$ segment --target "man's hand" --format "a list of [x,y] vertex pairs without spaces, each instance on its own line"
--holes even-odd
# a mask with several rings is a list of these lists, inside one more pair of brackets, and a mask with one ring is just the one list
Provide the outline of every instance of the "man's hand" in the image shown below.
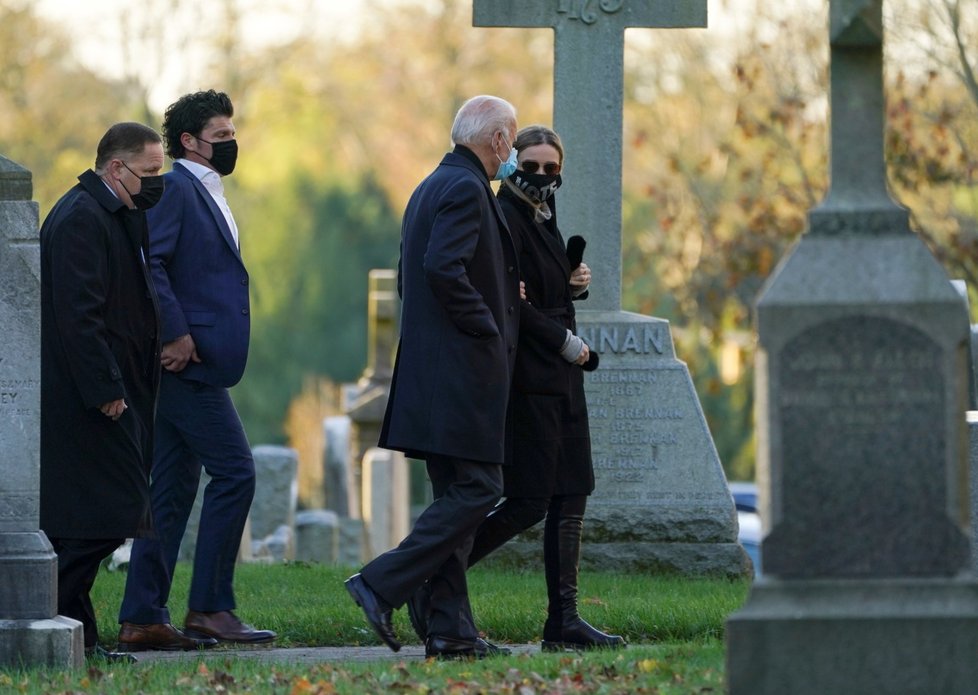
[[521,280],[519,284],[520,288],[520,299],[522,300],[526,300],[526,293],[525,282]]
[[189,333],[170,342],[163,344],[161,352],[161,363],[164,369],[174,373],[182,371],[190,360],[191,361],[198,363],[202,362],[197,353],[195,344],[192,337]]
[[102,413],[114,421],[118,420],[128,407],[123,399],[119,399],[114,401],[103,404],[99,408]]

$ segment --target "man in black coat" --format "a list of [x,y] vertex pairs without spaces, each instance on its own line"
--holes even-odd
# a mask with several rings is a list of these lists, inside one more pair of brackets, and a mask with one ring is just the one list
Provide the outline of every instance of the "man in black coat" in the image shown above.
[[506,222],[490,186],[490,179],[507,177],[515,168],[516,112],[510,104],[496,97],[481,96],[468,100],[458,112],[451,132],[455,148],[412,194],[403,219],[398,285],[402,300],[401,335],[380,445],[425,460],[435,499],[398,547],[379,556],[347,581],[347,587],[382,640],[396,652],[400,647],[391,627],[391,613],[428,582],[431,604],[425,647],[428,657],[485,656],[489,645],[478,638],[468,600],[465,570],[474,532],[501,496],[507,406],[518,335],[520,290],[516,253]]
[[159,308],[149,268],[146,211],[162,196],[163,150],[159,134],[140,123],[120,123],[109,128],[98,145],[95,168],[78,176],[79,182],[56,203],[41,228],[41,421],[40,524],[58,554],[58,612],[83,623],[85,652],[92,654],[98,646],[96,621],[89,593],[101,561],[127,538],[150,532],[149,472],[152,459],[154,414],[160,371]]

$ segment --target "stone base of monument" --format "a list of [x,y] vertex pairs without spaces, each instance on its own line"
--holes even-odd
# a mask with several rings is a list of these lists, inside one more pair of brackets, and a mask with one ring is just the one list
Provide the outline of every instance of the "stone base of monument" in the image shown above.
[[56,616],[48,619],[28,620],[0,620],[0,665],[7,667],[47,666],[59,668],[81,668],[84,663],[83,629],[81,623],[73,619],[62,616]]
[[57,613],[57,557],[49,541],[42,531],[16,533],[0,533],[0,616],[6,619],[33,619],[50,617]]
[[[753,567],[738,543],[713,543],[707,544],[674,542],[598,543],[588,542],[585,537],[582,548],[580,565],[582,569],[596,571],[613,569],[617,572],[631,572],[651,574],[670,574],[699,577],[709,576],[731,578],[750,576]],[[503,568],[543,568],[542,531],[521,535],[519,540],[512,541],[486,558],[486,565]]]
[[[578,311],[578,332],[601,357],[599,369],[585,374],[595,485],[585,516],[581,566],[594,569],[734,577],[751,576],[751,561],[737,542],[737,516],[718,455],[686,364],[676,358],[668,321],[623,311]],[[542,566],[542,524],[495,553],[497,563]]]
[[978,674],[978,584],[971,575],[945,579],[793,580],[759,579],[754,585],[747,605],[727,620],[727,682],[729,695],[825,695],[829,693],[861,694],[948,695],[974,693]]

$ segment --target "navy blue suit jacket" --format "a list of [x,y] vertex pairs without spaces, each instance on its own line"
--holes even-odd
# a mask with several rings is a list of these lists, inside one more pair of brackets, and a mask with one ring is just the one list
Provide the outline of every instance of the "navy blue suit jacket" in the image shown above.
[[178,163],[165,176],[166,186],[161,202],[146,212],[149,225],[151,267],[160,305],[162,342],[167,343],[190,332],[202,363],[190,362],[177,376],[217,386],[230,387],[240,380],[246,364],[250,330],[249,277],[228,225],[219,207],[198,178],[185,167]]
[[445,156],[438,168],[419,185],[408,204],[403,220],[398,284],[402,298],[401,335],[380,445],[423,459],[430,453],[492,463],[504,462],[506,414],[519,328],[519,274],[515,249],[505,218],[481,166],[456,151]]

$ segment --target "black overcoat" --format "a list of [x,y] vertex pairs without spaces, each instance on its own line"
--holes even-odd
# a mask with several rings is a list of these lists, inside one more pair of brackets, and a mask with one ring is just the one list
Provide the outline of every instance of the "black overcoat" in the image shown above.
[[501,465],[504,459],[506,413],[519,328],[519,276],[515,248],[484,169],[470,152],[457,148],[415,189],[403,217],[398,289],[402,299],[401,332],[388,403],[379,444],[421,459],[432,453]]
[[[40,526],[50,538],[121,538],[143,536],[151,529],[149,489],[154,413],[160,370],[158,302],[147,264],[148,240],[145,213],[127,208],[93,171],[86,171],[54,207],[41,227],[41,469]],[[116,422],[103,414],[98,406],[124,397],[128,408]]]
[[526,299],[520,311],[520,332],[510,408],[512,439],[504,476],[506,497],[548,497],[555,494],[589,494],[594,487],[587,408],[581,367],[565,360],[560,354],[568,329],[576,333],[575,312],[569,278],[571,271],[564,242],[556,225],[556,215],[547,223],[535,222],[533,209],[503,185],[499,194],[500,205],[507,219],[518,254],[521,276],[526,286]]

